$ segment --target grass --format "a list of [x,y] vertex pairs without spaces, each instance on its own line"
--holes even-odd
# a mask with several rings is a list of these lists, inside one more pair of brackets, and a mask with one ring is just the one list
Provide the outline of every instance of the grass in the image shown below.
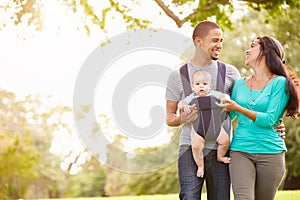
[[[169,194],[167,195],[152,195],[134,196],[130,196],[110,197],[102,197],[84,198],[68,198],[63,200],[178,200],[178,194]],[[299,200],[300,198],[300,190],[296,190],[298,191],[281,191],[277,192],[275,200]],[[202,194],[202,200],[207,200],[205,193],[203,196]],[[52,199],[50,200],[54,200],[56,199]],[[232,199],[233,200],[233,196]]]
[[281,191],[277,192],[275,200],[300,200],[300,190],[296,190],[298,191]]

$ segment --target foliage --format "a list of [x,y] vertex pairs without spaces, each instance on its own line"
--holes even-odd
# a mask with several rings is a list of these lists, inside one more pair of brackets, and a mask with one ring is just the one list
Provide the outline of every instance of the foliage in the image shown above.
[[104,188],[106,181],[106,177],[108,169],[104,166],[100,165],[99,161],[92,157],[90,157],[82,166],[82,170],[81,172],[77,174],[71,175],[66,188],[65,189],[64,197],[83,197],[106,196],[104,189]]
[[300,77],[300,64],[299,66],[300,60],[299,56],[300,36],[300,25],[299,27],[300,21],[299,17],[300,13],[300,9],[292,9],[285,12],[289,12],[288,13],[282,16],[281,19],[282,20],[274,19],[269,20],[269,24],[273,27],[273,30],[275,34],[275,37],[279,39],[283,45],[285,49],[285,58],[287,65],[291,66],[298,73],[298,77]]
[[[260,16],[256,11],[250,11],[240,19],[237,19],[233,21],[234,30],[225,29],[224,34],[224,42],[221,56],[221,60],[230,63],[239,68],[239,69],[243,77],[249,73],[248,68],[245,67],[244,63],[245,51],[250,48],[250,44],[253,39],[258,36],[268,35],[277,39],[281,42],[285,50],[285,59],[287,64],[293,68],[294,68],[300,78],[300,71],[299,67],[300,59],[298,55],[299,50],[300,38],[300,33],[299,28],[300,21],[298,17],[300,13],[300,10],[296,9],[288,10],[288,14],[282,16],[281,20],[271,19],[273,20],[268,20],[268,23],[265,22],[265,17],[267,14],[263,10]],[[291,21],[290,17],[293,17],[293,21]]]
[[150,173],[132,174],[113,170],[112,169],[108,175],[107,184],[105,190],[108,196],[131,195],[159,194],[164,194],[175,193],[178,191],[179,187],[177,179],[177,163],[175,162],[167,167]]
[[[168,17],[174,21],[179,28],[184,24],[188,22],[193,26],[197,24],[198,22],[206,19],[210,19],[215,20],[223,27],[233,28],[232,25],[231,14],[233,13],[235,5],[233,1],[225,0],[213,1],[215,0],[206,0],[196,1],[188,0],[173,0],[167,4],[161,0],[155,0],[156,3]],[[252,0],[246,0],[238,2],[241,5],[247,6],[259,12],[263,10],[266,10],[271,18],[276,18],[280,15],[284,14],[287,8],[300,8],[300,3],[296,0],[290,1],[276,0],[278,1],[266,0],[262,1]],[[145,25],[149,24],[149,22],[141,19],[135,20],[128,18],[127,13],[131,10],[126,7],[126,9],[120,9],[116,8],[116,10],[123,15],[124,20],[128,23],[130,20],[138,26],[135,27],[145,27],[138,23],[140,22],[146,22]],[[117,3],[110,0],[111,8],[116,6],[121,4]],[[109,9],[104,9],[105,13],[109,11]],[[102,20],[102,24],[104,24],[106,20]],[[137,4],[142,1],[133,2]],[[91,13],[86,13],[92,16],[94,15]],[[99,27],[104,28],[104,25]]]
[[[295,9],[300,8],[300,4],[298,0],[292,0],[288,1],[280,0],[265,0],[261,1],[257,0],[245,0],[236,2],[228,0],[203,0],[199,1],[187,0],[173,0],[167,3],[161,0],[156,0],[154,1],[164,13],[164,14],[174,21],[179,28],[183,26],[187,22],[193,25],[204,19],[214,19],[223,27],[232,28],[232,23],[231,16],[237,4],[249,7],[259,12],[266,10],[271,18],[276,18],[285,13],[287,8]],[[104,30],[105,30],[107,20],[113,16],[121,16],[128,29],[145,28],[150,24],[150,21],[146,15],[140,16],[134,16],[132,11],[138,9],[142,4],[142,0],[137,0],[128,2],[117,0],[107,0],[101,4],[85,0],[58,0],[59,4],[64,6],[66,11],[70,16],[79,15],[82,24],[85,28],[88,34],[90,34],[92,30],[92,25]],[[43,11],[45,8],[45,1],[37,0],[15,1],[4,1],[0,6],[0,11],[6,12],[7,16],[1,21],[0,27],[5,27],[13,21],[14,24],[25,24],[33,27],[37,30],[43,30],[44,22],[47,17]]]
[[[93,29],[93,26],[105,30],[106,26],[107,19],[110,19],[115,16],[120,16],[126,24],[128,29],[146,28],[149,23],[148,19],[141,19],[141,17],[133,16],[131,13],[134,8],[132,8],[125,1],[107,0],[104,4],[101,0],[101,2],[91,4],[91,2],[87,0],[57,0],[58,5],[62,6],[69,17],[78,19],[82,22],[80,26],[84,27],[88,35],[90,34]],[[0,29],[8,26],[12,23],[16,25],[24,25],[32,28],[37,31],[43,30],[45,20],[54,16],[48,16],[46,12],[44,12],[47,7],[48,2],[41,0],[30,0],[24,1],[25,0],[16,0],[12,1],[5,1],[0,4],[0,11],[6,14],[2,21],[1,19],[0,25]],[[103,9],[98,9],[100,7]]]
[[0,136],[1,140],[0,151],[0,196],[14,199],[28,197],[36,198],[50,196],[57,197],[61,191],[60,184],[64,178],[60,165],[61,159],[54,155],[49,153],[53,132],[59,127],[64,127],[59,118],[62,112],[66,112],[66,108],[60,107],[53,108],[46,106],[40,97],[31,95],[21,99],[16,97],[13,93],[5,90],[0,90],[0,104],[1,108],[0,115]]
[[30,133],[33,129],[33,127],[27,125],[28,121],[30,118],[26,112],[27,111],[25,105],[21,102],[17,100],[16,96],[12,93],[4,90],[0,90],[0,104],[1,108],[0,115],[0,143],[1,141],[0,150],[0,196],[17,199],[23,197],[28,187],[31,180],[36,178],[36,175],[34,167],[38,163],[39,155],[38,151],[33,147],[33,139]]
[[[285,184],[284,182],[285,187],[289,187],[291,189],[295,189],[300,188],[300,181],[299,181],[295,181],[294,178],[298,177],[296,178],[299,180],[300,176],[300,153],[299,149],[300,143],[300,121],[298,120],[285,119],[287,137],[286,135],[286,144],[288,151],[286,154],[286,167],[287,171],[286,175],[286,179]],[[291,185],[286,181],[293,181],[293,185]],[[298,182],[297,186],[296,184]]]
[[0,165],[0,183],[1,187],[0,192],[0,196],[12,198],[16,199],[22,197],[23,197],[29,186],[30,181],[36,178],[34,167],[37,163],[38,159],[38,154],[36,150],[32,147],[32,143],[31,138],[29,134],[24,134],[21,136],[17,133],[13,132],[1,131],[0,136],[1,140]]
[[[122,159],[119,154],[119,159],[112,159],[122,161],[119,163],[110,163],[109,166],[115,166],[115,168],[110,168],[107,175],[107,179],[105,187],[106,194],[109,196],[128,195],[157,194],[161,194],[172,193],[177,192],[179,187],[177,177],[177,165],[176,158],[174,161],[174,155],[177,159],[178,149],[179,129],[175,129],[171,142],[167,145],[168,147],[160,146],[162,147],[150,147],[143,149],[140,148],[135,150],[136,154],[146,155],[145,156],[132,158],[131,160],[127,159]],[[122,172],[114,169],[121,169],[116,166],[121,164],[126,165],[133,172]],[[135,168],[136,169],[144,170],[153,169],[152,171],[141,173],[134,173]],[[160,150],[159,154],[155,153],[153,157],[151,152],[155,152]],[[162,162],[168,164],[167,166],[162,166]],[[112,151],[111,153],[113,156],[114,154]],[[128,160],[130,162],[123,162]]]
[[0,4],[0,8],[1,12],[6,12],[6,14],[10,14],[10,16],[3,17],[2,26],[7,26],[10,22],[11,19],[15,25],[17,25],[23,23],[27,24],[28,26],[32,26],[37,30],[42,30],[43,26],[44,17],[42,13],[42,8],[41,10],[42,5],[41,1],[35,0],[26,0],[28,1],[20,0],[15,0],[11,1],[4,1]]
[[[136,194],[134,195],[152,194],[165,194],[176,193],[179,189],[177,170],[177,163],[175,160],[174,163],[167,167],[163,169],[157,171],[153,173],[151,173],[140,175],[132,175],[132,180],[129,184],[130,191],[132,191]],[[141,180],[145,180],[143,181],[141,183]]]
[[66,112],[70,112],[70,108],[62,105],[56,105],[55,107],[47,106],[46,102],[50,99],[36,96],[28,95],[22,102],[27,108],[27,113],[31,113],[32,117],[27,124],[32,127],[30,134],[34,139],[33,145],[35,149],[39,152],[39,160],[35,167],[37,178],[36,180],[32,180],[31,185],[31,189],[27,195],[28,198],[40,198],[45,196],[52,197],[59,197],[61,194],[64,187],[64,182],[67,176],[67,173],[61,169],[61,163],[64,159],[60,156],[50,153],[51,143],[52,145],[53,134],[57,131],[63,130],[68,126],[62,118]]
[[177,179],[177,163],[175,162],[168,167],[149,173],[145,173],[135,174],[111,170],[108,175],[107,184],[105,190],[108,196],[131,195],[159,194],[164,194],[175,193],[178,191],[179,187]]

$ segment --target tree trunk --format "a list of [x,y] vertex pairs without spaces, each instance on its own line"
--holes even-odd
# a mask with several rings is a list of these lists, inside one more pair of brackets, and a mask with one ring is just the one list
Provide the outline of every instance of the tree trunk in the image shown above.
[[300,188],[300,175],[296,176],[292,176],[294,175],[288,173],[287,177],[284,183],[283,190],[299,190]]

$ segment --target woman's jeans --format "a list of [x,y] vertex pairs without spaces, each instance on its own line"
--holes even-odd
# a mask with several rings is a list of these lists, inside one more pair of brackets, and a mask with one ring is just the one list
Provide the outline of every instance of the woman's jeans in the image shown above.
[[217,161],[217,150],[204,150],[204,178],[200,178],[196,176],[197,168],[198,168],[193,158],[192,150],[190,145],[181,145],[179,150],[178,167],[178,173],[180,185],[180,189],[179,198],[182,200],[201,200],[201,193],[204,180],[206,180],[207,198],[209,200],[230,200],[230,182],[229,169],[228,165]]
[[285,153],[273,154],[253,154],[245,153],[237,151],[230,151],[231,162],[230,163],[230,172],[235,200],[273,200],[277,191],[284,174],[285,170]]

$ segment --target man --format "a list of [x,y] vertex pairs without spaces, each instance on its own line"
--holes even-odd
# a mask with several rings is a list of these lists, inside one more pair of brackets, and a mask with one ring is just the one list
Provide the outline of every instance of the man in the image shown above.
[[[166,121],[169,126],[178,126],[183,125],[182,132],[180,138],[180,145],[178,163],[178,171],[180,186],[180,192],[179,197],[183,200],[197,200],[201,199],[201,192],[204,180],[206,180],[207,194],[209,200],[217,200],[219,199],[226,200],[230,199],[230,181],[228,165],[217,161],[217,146],[215,141],[211,142],[206,142],[204,150],[204,178],[199,178],[196,176],[197,166],[194,161],[191,146],[191,142],[192,140],[190,136],[191,130],[191,122],[195,121],[197,117],[197,108],[194,106],[191,113],[187,115],[182,111],[177,115],[178,102],[185,97],[180,75],[177,71],[170,75],[168,82],[168,85],[166,93],[167,104],[166,113],[167,111]],[[209,21],[202,21],[195,27],[192,38],[195,46],[195,53],[191,61],[187,63],[189,77],[196,71],[204,70],[212,75],[212,89],[216,91],[218,72],[217,60],[219,57],[223,40],[221,28],[216,23]],[[234,66],[226,64],[226,68],[224,92],[229,94],[232,87],[233,87],[235,80],[239,79],[240,75],[238,71]],[[222,125],[228,135],[230,133],[231,123],[229,117]]]
[[[191,123],[197,119],[197,109],[194,105],[188,115],[182,109],[177,116],[178,102],[185,98],[184,89],[182,82],[180,73],[176,71],[170,75],[166,92],[166,123],[170,126],[178,126],[183,125],[180,140],[180,144],[178,162],[178,171],[180,186],[180,191],[179,196],[181,200],[197,200],[201,199],[201,191],[205,178],[206,182],[207,194],[208,200],[230,200],[230,180],[228,164],[217,161],[217,148],[216,141],[206,141],[204,149],[204,177],[200,178],[196,176],[197,166],[193,158],[191,146],[192,139],[191,136]],[[187,65],[189,80],[194,72],[204,70],[212,75],[212,89],[216,91],[220,78],[218,70],[218,60],[222,46],[223,39],[222,35],[222,31],[218,24],[210,21],[202,21],[195,27],[192,38],[195,46],[195,53],[193,57]],[[232,88],[236,80],[240,78],[238,70],[232,65],[226,64],[224,88],[225,93],[230,94]],[[229,117],[221,124],[227,133],[230,135],[231,123]],[[285,137],[285,129],[283,123],[281,126],[275,127],[278,132],[284,132],[278,136]]]

